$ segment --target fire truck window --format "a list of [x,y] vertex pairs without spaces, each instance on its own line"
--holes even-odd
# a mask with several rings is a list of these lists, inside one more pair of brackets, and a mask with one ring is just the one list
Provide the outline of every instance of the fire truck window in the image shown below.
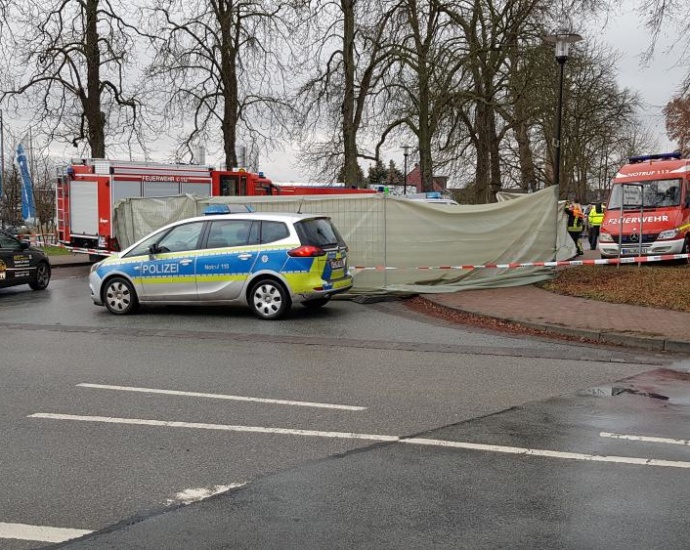
[[679,204],[679,195],[680,195],[678,186],[670,186],[664,191],[658,204],[660,206],[675,206]]
[[236,176],[222,176],[220,180],[221,188],[220,192],[222,196],[238,196],[238,180]]

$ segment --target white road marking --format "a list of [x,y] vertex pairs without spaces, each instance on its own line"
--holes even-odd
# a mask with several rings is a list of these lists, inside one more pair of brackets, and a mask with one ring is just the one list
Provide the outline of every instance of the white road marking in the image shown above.
[[185,428],[271,434],[292,435],[342,439],[360,439],[380,441],[399,441],[397,436],[389,436],[336,432],[332,432],[292,429],[231,425],[196,423],[126,418],[91,416],[45,413],[36,413],[28,416],[31,418],[39,418],[59,420],[70,420],[88,422],[139,425],[162,427]]
[[229,395],[171,390],[121,386],[81,383],[76,386],[79,387],[123,391],[169,395],[206,398],[272,404],[295,406],[321,408],[357,411],[365,411],[367,407],[324,403],[296,401]]
[[563,451],[558,451],[483,444],[464,442],[459,442],[418,438],[401,439],[400,443],[456,448],[489,452],[566,459],[585,461],[610,463],[679,468],[690,469],[690,462],[664,460],[660,459],[601,455],[595,455]]
[[690,440],[665,438],[646,436],[642,436],[622,434],[617,434],[606,432],[601,432],[600,437],[608,438],[640,442],[655,443],[690,446]]
[[10,539],[36,541],[51,543],[57,543],[62,542],[76,538],[92,533],[94,531],[31,525],[16,523],[4,523],[0,522],[0,539]]
[[167,499],[166,504],[168,506],[175,504],[182,504],[186,505],[204,500],[218,494],[224,493],[235,488],[243,487],[247,483],[235,483],[228,485],[215,485],[209,488],[187,489],[178,493],[171,499]]
[[690,462],[649,458],[597,455],[581,453],[484,444],[420,438],[402,438],[398,436],[289,429],[197,423],[110,417],[87,416],[47,413],[34,413],[28,418],[35,418],[135,425],[229,431],[238,432],[305,436],[340,439],[354,439],[384,442],[395,442],[419,445],[454,448],[488,452],[597,462],[690,469]]

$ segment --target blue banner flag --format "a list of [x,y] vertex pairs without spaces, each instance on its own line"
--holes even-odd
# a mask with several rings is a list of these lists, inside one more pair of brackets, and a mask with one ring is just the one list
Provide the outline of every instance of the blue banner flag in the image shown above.
[[31,176],[29,169],[27,156],[23,145],[20,143],[17,148],[15,161],[19,169],[22,180],[22,216],[25,221],[34,220],[36,215],[33,188]]

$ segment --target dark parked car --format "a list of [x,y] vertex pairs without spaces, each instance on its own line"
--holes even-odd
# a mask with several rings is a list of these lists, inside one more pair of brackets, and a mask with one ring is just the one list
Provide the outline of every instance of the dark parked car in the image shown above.
[[33,290],[44,290],[49,285],[51,274],[51,269],[48,257],[44,252],[31,246],[28,242],[21,241],[7,232],[0,230],[0,288],[24,284],[28,284]]

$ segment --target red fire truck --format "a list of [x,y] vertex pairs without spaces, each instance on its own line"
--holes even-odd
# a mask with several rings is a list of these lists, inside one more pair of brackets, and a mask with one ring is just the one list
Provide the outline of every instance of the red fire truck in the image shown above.
[[143,163],[97,159],[83,159],[61,168],[57,179],[56,202],[58,241],[62,246],[95,256],[119,249],[112,225],[114,207],[119,200],[132,197],[159,197],[191,194],[203,197],[210,196],[301,195],[325,194],[376,193],[372,190],[330,186],[277,185],[260,173],[253,173],[242,170],[217,170],[207,166],[157,163]]
[[679,152],[631,157],[628,163],[620,169],[613,180],[611,192],[599,239],[599,249],[603,258],[620,256],[687,254],[690,249],[690,159],[682,159]]

